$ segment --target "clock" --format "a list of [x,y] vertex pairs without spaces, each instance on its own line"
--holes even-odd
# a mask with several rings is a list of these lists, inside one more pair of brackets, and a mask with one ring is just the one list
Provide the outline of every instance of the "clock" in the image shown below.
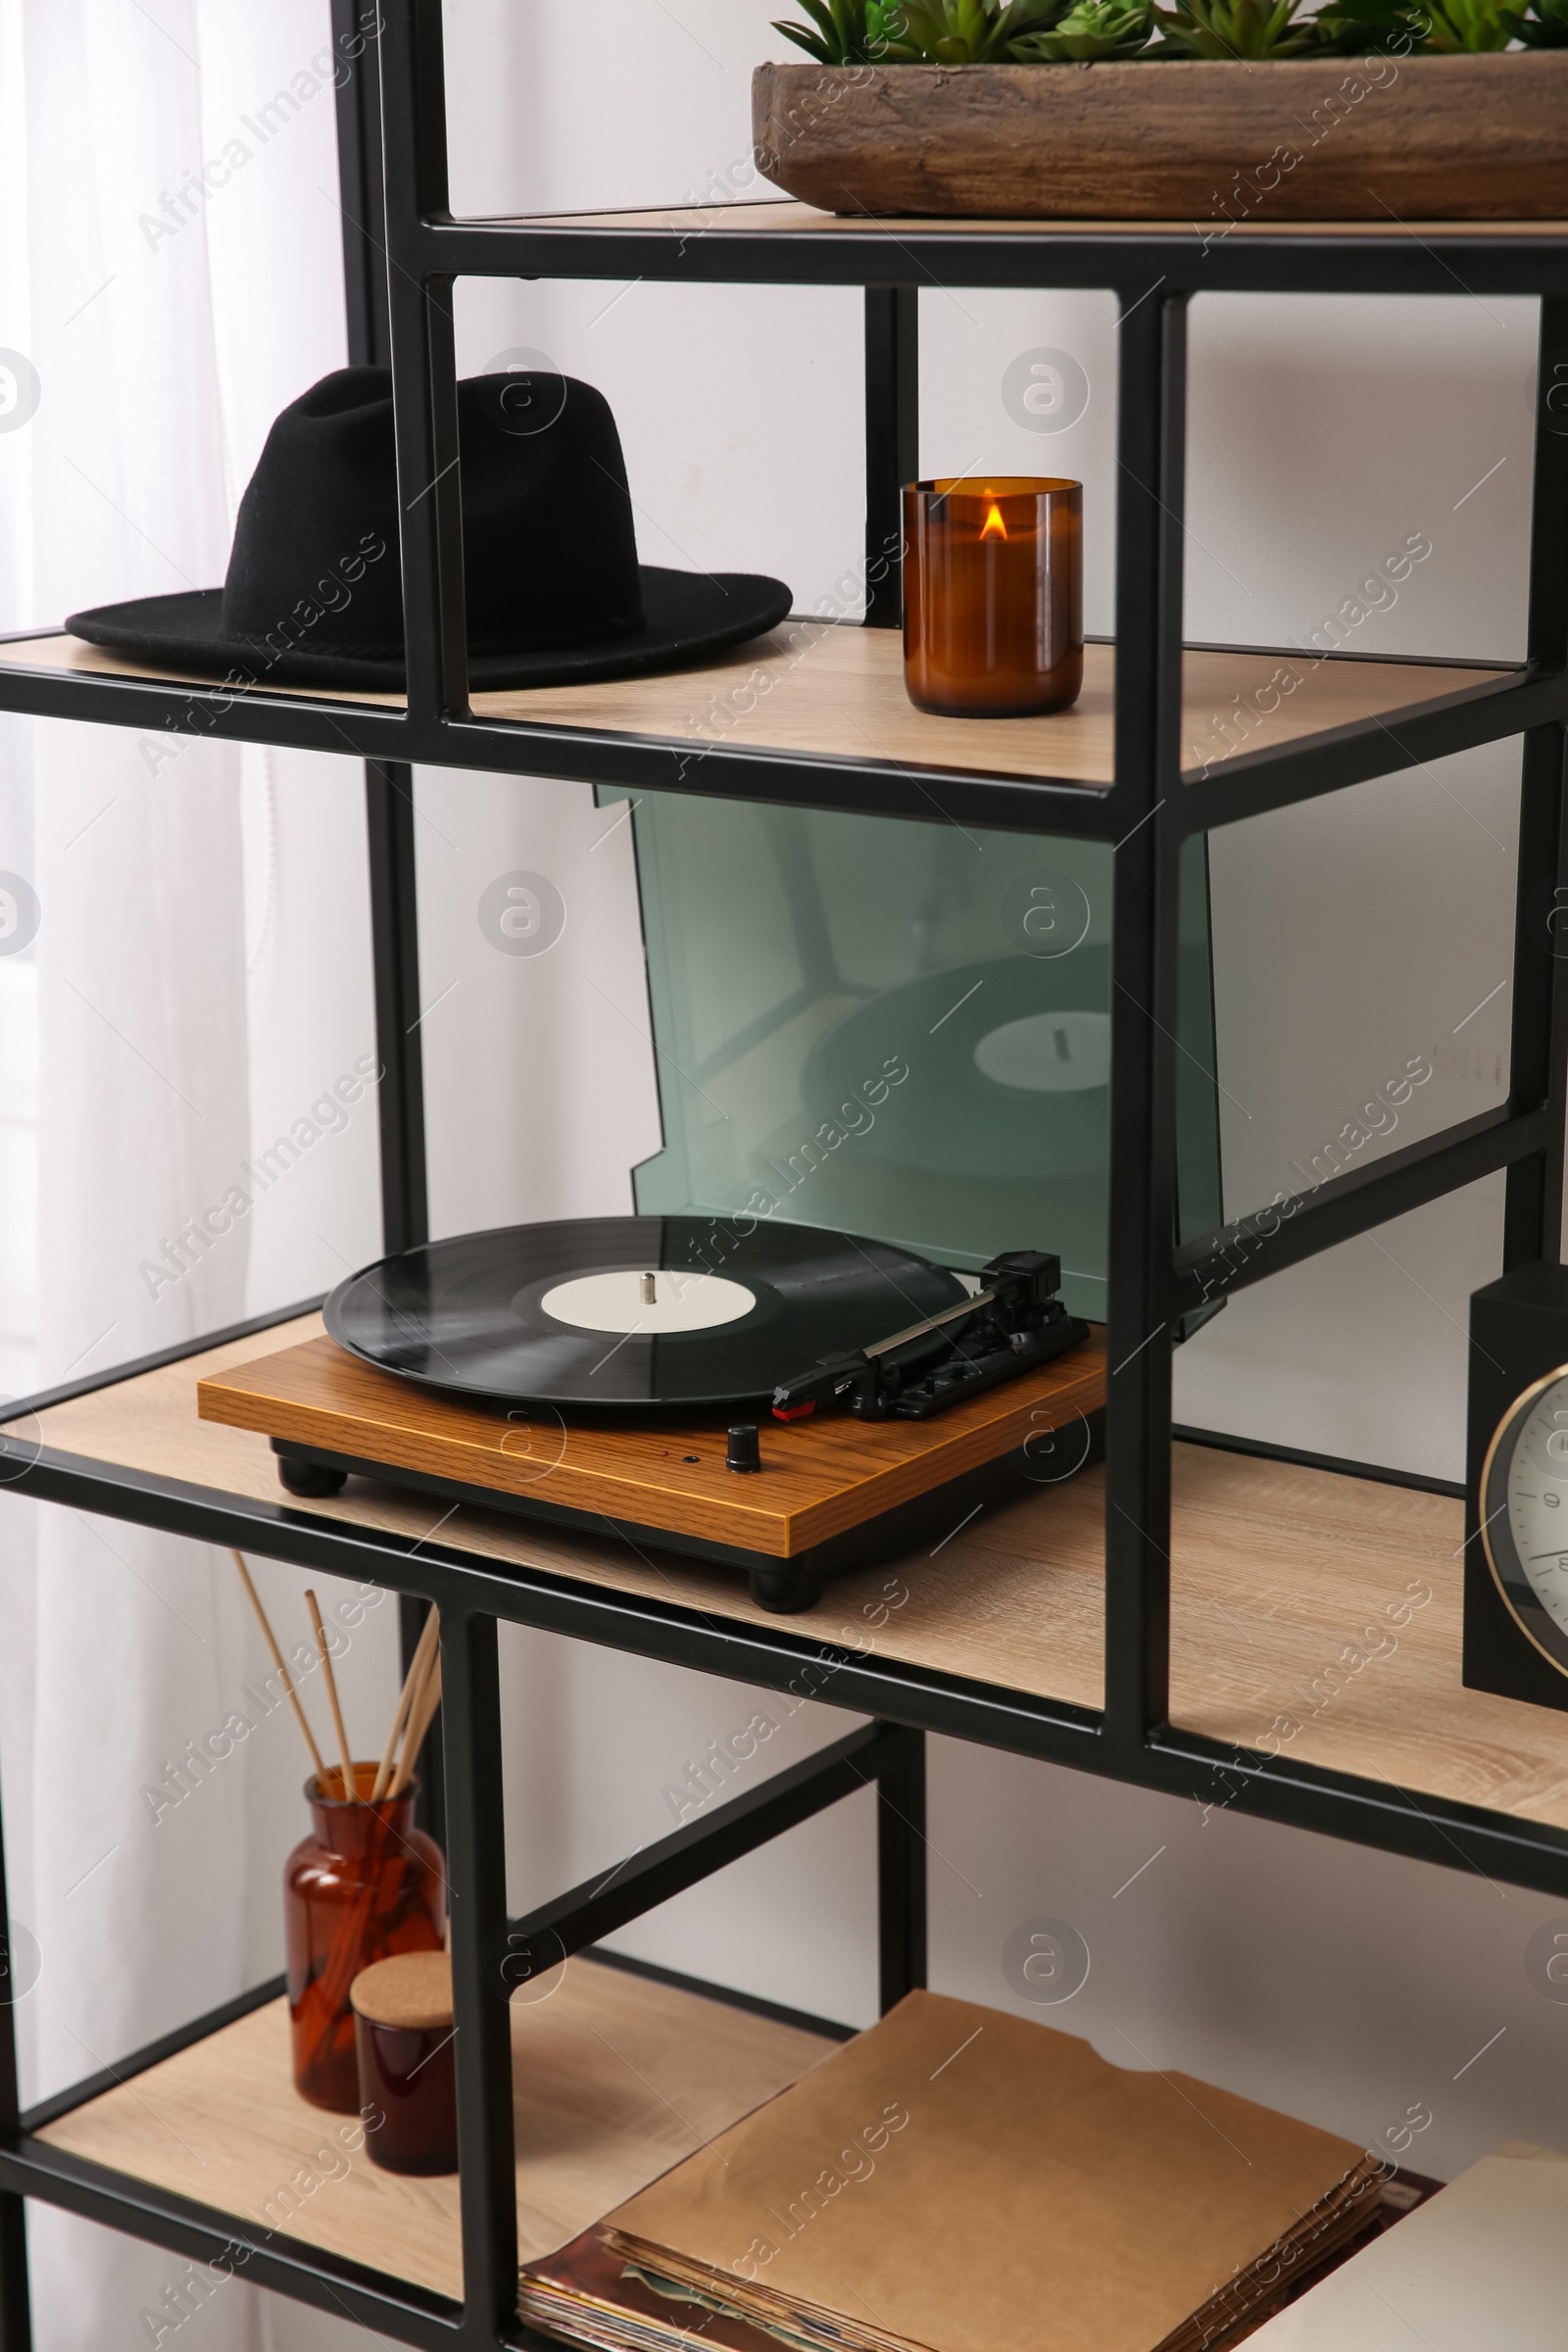
[[1506,1606],[1528,1639],[1563,1675],[1568,1676],[1568,1365],[1528,1387],[1494,1435],[1483,1468],[1480,1490],[1480,1533],[1486,1558]]
[[1568,1268],[1533,1261],[1473,1295],[1471,1302],[1468,1474],[1466,1493],[1463,1680],[1469,1687],[1568,1711]]

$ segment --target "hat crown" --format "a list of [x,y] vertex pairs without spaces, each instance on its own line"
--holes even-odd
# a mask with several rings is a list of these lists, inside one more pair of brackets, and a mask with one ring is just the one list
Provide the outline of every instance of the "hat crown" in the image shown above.
[[[574,379],[536,372],[467,378],[457,385],[468,643],[473,654],[558,647],[632,633],[644,620],[634,527],[618,433],[609,405],[595,388]],[[351,367],[325,376],[277,416],[240,505],[222,605],[223,634],[279,655],[285,651],[402,661],[404,649],[398,499],[390,369]]]

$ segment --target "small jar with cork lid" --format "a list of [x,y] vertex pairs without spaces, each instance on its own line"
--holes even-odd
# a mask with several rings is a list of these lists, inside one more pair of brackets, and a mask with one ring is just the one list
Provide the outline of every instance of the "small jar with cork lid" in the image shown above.
[[408,2175],[452,2174],[458,2170],[454,2029],[450,1956],[445,1951],[408,1952],[378,1961],[357,1976],[352,1986],[360,2107],[366,2122],[366,2152],[382,2169]]

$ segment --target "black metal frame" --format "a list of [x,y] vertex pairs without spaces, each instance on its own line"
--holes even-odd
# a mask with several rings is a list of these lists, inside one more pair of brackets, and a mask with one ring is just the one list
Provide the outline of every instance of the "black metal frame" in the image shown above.
[[[1094,1711],[903,1664],[858,1635],[753,1625],[540,1570],[505,1567],[432,1539],[415,1544],[292,1506],[209,1492],[1,1438],[27,1494],[384,1586],[401,1594],[408,1642],[432,1601],[443,1611],[444,1727],[425,1763],[445,1762],[459,2066],[466,2303],[460,2308],[67,2156],[33,2136],[44,2113],[19,2117],[12,2021],[0,2034],[0,2348],[29,2345],[22,2198],[36,2195],[194,2257],[244,2247],[247,2277],[416,2344],[532,2342],[516,2322],[506,1990],[865,1783],[877,1786],[882,2004],[924,1980],[924,1730],[933,1730],[1567,1895],[1568,1832],[1199,1739],[1168,1723],[1171,1332],[1186,1312],[1489,1173],[1507,1169],[1504,1263],[1558,1253],[1568,1056],[1568,961],[1546,952],[1536,901],[1568,879],[1563,792],[1568,674],[1568,230],[1061,228],[846,221],[779,231],[739,214],[458,222],[448,210],[440,0],[388,0],[338,103],[351,356],[393,368],[409,664],[408,709],[0,666],[0,709],[346,752],[366,760],[387,1247],[420,1239],[427,1225],[417,1017],[413,767],[418,761],[920,816],[1094,838],[1115,844],[1105,1705]],[[467,710],[451,293],[458,274],[859,286],[865,291],[867,621],[898,625],[899,486],[916,472],[916,304],[920,285],[1106,288],[1119,300],[1115,780],[1106,791],[1064,782],[712,747],[480,719]],[[1187,311],[1209,291],[1531,294],[1543,303],[1526,662],[1494,681],[1452,662],[1452,687],[1386,722],[1342,728],[1276,751],[1235,752],[1212,777],[1182,774],[1181,696]],[[1524,738],[1510,1090],[1505,1106],[1176,1250],[1173,1213],[1177,859],[1188,836],[1516,733]],[[504,1618],[864,1713],[873,1724],[520,1923],[505,1916],[496,1625]],[[218,2029],[232,2003],[118,2070],[122,2076]],[[371,23],[362,0],[332,0],[339,44]],[[56,2114],[104,2087],[94,2080],[49,2104]]]

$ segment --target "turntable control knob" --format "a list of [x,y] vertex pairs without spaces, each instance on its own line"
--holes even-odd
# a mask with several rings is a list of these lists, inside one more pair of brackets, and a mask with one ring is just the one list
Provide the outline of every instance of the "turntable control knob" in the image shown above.
[[726,1460],[727,1468],[737,1472],[759,1472],[761,1468],[759,1430],[756,1424],[747,1424],[729,1428]]

